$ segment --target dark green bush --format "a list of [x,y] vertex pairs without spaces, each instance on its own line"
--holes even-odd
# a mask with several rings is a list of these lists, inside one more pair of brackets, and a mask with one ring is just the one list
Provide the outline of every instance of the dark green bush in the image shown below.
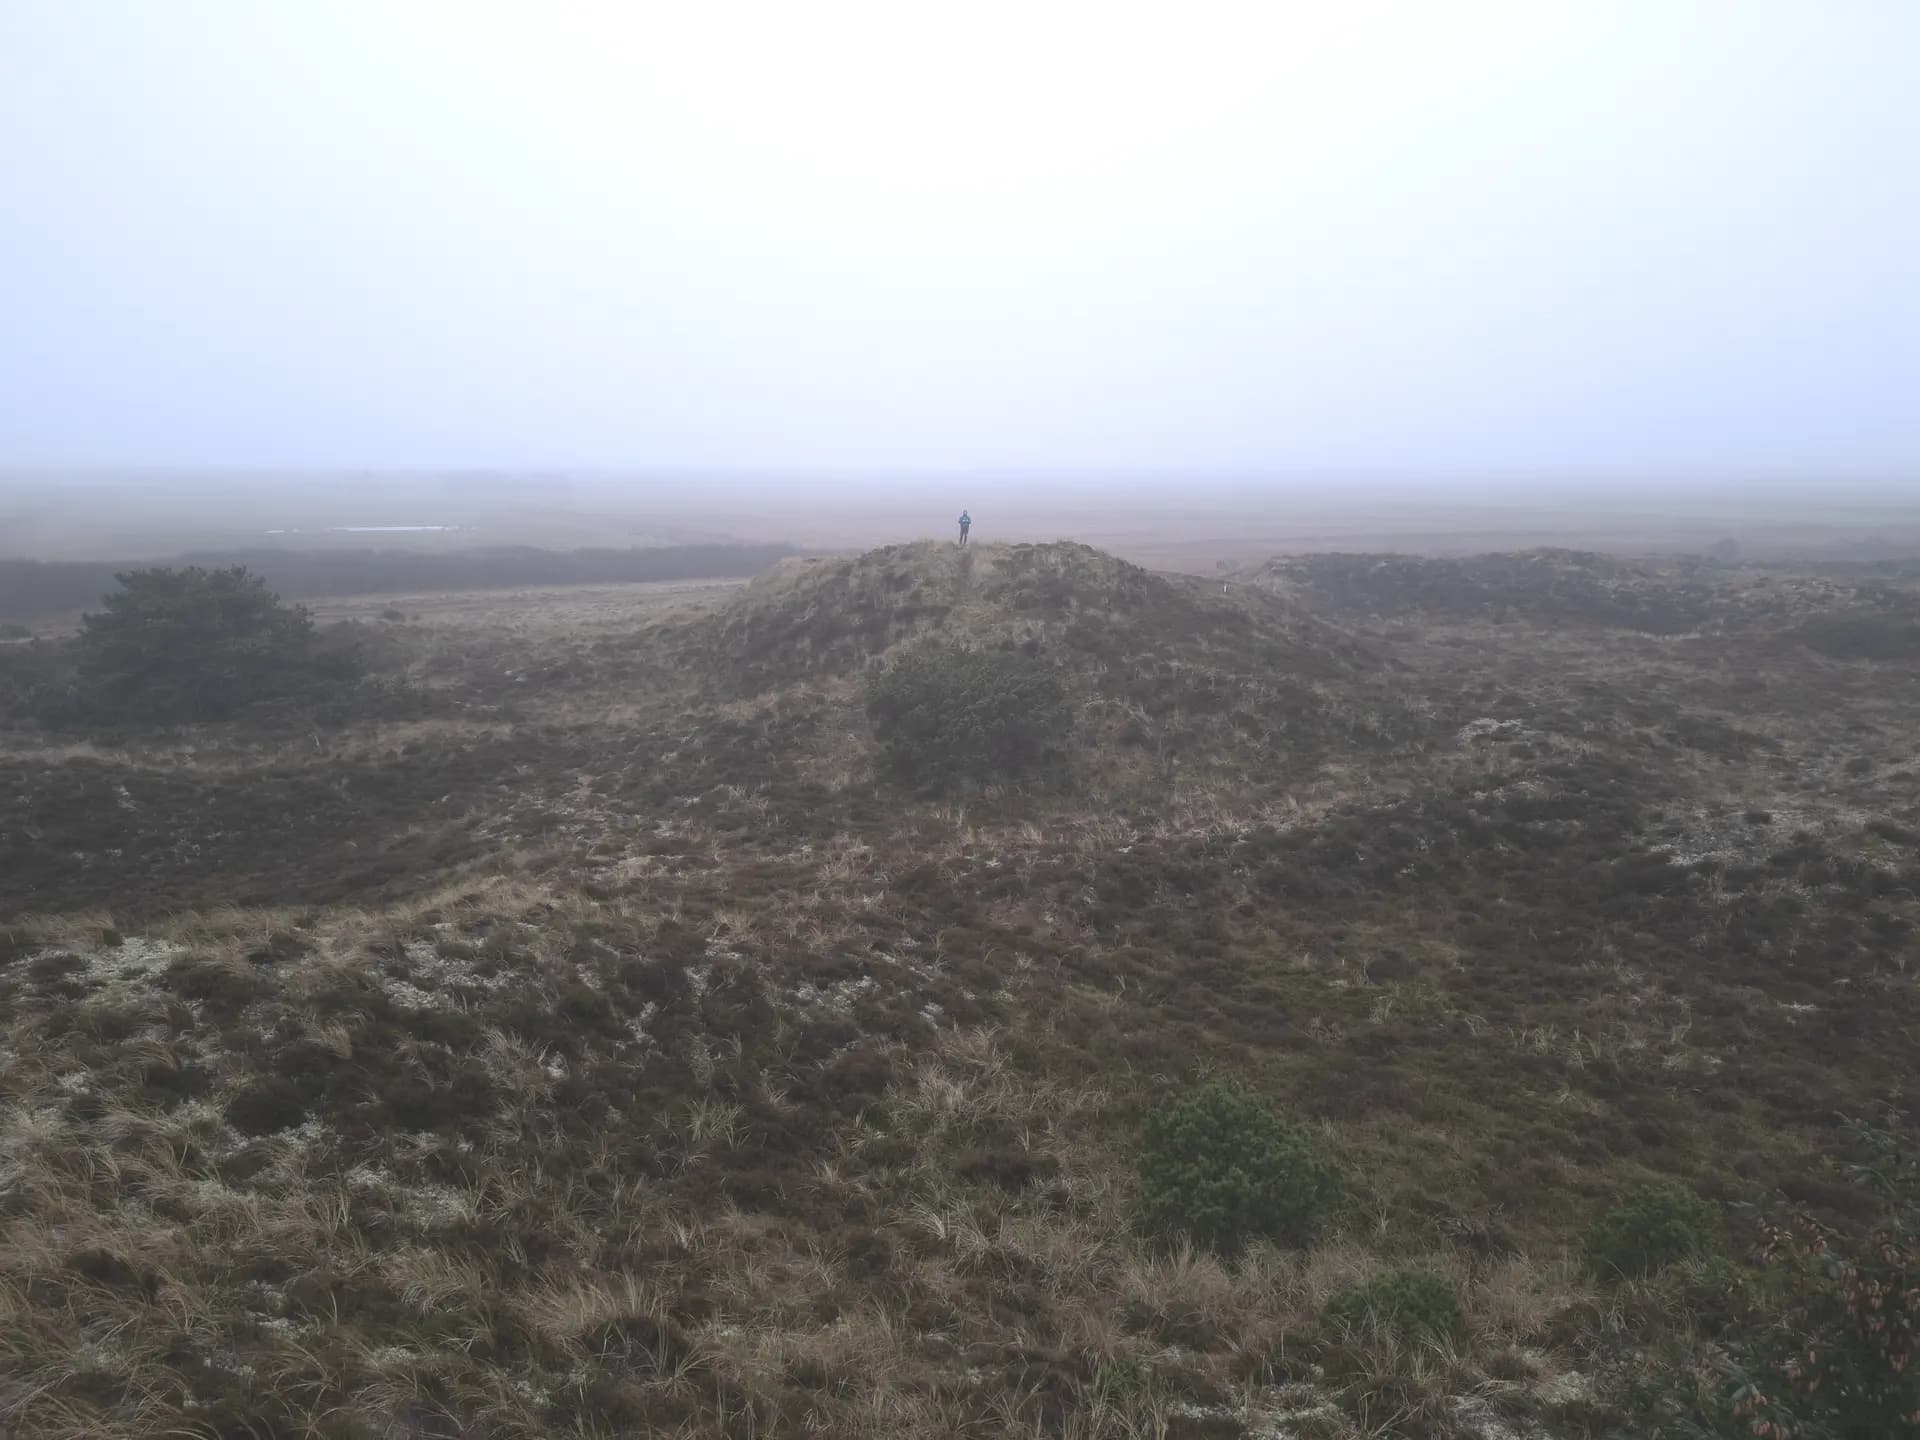
[[74,718],[119,724],[165,724],[224,718],[257,701],[315,693],[354,676],[359,662],[352,649],[317,637],[308,611],[286,605],[243,567],[217,570],[189,567],[134,570],[118,576],[122,588],[104,597],[102,611],[85,616],[77,644],[78,674],[73,703]]
[[1447,1278],[1426,1270],[1403,1268],[1386,1271],[1365,1282],[1345,1289],[1330,1299],[1323,1317],[1332,1327],[1358,1335],[1390,1335],[1409,1340],[1447,1339],[1457,1332],[1462,1318],[1455,1286]]
[[[1759,1225],[1758,1272],[1720,1266],[1719,1291],[1711,1307],[1689,1302],[1688,1310],[1710,1324],[1711,1347],[1659,1354],[1629,1365],[1610,1388],[1622,1422],[1616,1432],[1710,1438],[1764,1436],[1772,1440],[1920,1440],[1920,1141],[1897,1118],[1889,1124],[1849,1123],[1851,1157],[1839,1167],[1848,1180],[1880,1202],[1873,1225],[1838,1232],[1806,1218]],[[1706,1264],[1699,1279],[1709,1281],[1716,1267]]]
[[1257,1095],[1231,1082],[1211,1081],[1167,1097],[1147,1115],[1137,1164],[1141,1185],[1143,1222],[1151,1232],[1166,1237],[1185,1237],[1202,1246],[1229,1253],[1258,1237],[1295,1245],[1309,1243],[1344,1199],[1346,1183],[1340,1168],[1312,1136],[1280,1119]]
[[1842,1234],[1809,1220],[1761,1226],[1761,1259],[1772,1269],[1779,1302],[1771,1307],[1764,1325],[1750,1325],[1737,1350],[1747,1374],[1731,1395],[1731,1409],[1753,1434],[1766,1423],[1780,1436],[1886,1437],[1890,1440],[1920,1440],[1920,1139],[1891,1111],[1881,1122],[1848,1121],[1849,1156],[1839,1167],[1848,1181],[1877,1202],[1878,1217],[1873,1226]]
[[1060,773],[1073,716],[1064,690],[1051,665],[1018,652],[974,651],[948,646],[911,653],[868,678],[866,708],[894,779],[924,793],[1048,777]]
[[1654,1274],[1680,1260],[1713,1253],[1721,1245],[1721,1220],[1718,1209],[1686,1187],[1671,1183],[1652,1183],[1625,1190],[1603,1218],[1588,1231],[1584,1249],[1589,1268],[1600,1278],[1636,1277]]

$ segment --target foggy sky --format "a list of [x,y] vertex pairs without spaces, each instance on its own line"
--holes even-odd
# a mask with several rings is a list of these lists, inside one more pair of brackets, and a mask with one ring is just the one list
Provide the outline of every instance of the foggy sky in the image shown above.
[[416,0],[0,0],[0,464],[953,466],[1874,467],[1920,463],[1920,6],[1905,0],[1408,0],[1404,3],[865,3],[439,4]]

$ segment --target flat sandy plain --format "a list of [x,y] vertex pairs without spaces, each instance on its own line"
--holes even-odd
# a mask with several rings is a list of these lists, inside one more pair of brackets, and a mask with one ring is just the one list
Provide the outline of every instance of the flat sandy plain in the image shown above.
[[285,545],[432,549],[514,544],[562,548],[679,544],[718,540],[785,541],[807,550],[854,551],[926,537],[945,538],[962,507],[972,510],[980,541],[1078,540],[1154,568],[1206,573],[1277,554],[1341,550],[1452,554],[1558,546],[1637,554],[1697,553],[1730,539],[1750,558],[1878,558],[1920,550],[1920,483],[1913,477],[1629,480],[1529,478],[1313,476],[943,474],[925,471],[851,478],[818,475],[483,473],[416,474],[258,473],[65,474],[0,472],[0,558],[140,560],[195,550]]

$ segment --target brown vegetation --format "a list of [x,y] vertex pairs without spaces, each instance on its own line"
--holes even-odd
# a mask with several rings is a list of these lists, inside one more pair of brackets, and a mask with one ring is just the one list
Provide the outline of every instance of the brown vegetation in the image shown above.
[[[900,550],[785,567],[742,594],[595,611],[576,626],[553,596],[534,625],[490,615],[394,625],[386,673],[432,701],[425,713],[314,730],[271,716],[133,740],[10,732],[0,769],[0,1432],[27,1435],[1601,1436],[1619,1421],[1603,1381],[1622,1352],[1697,1339],[1682,1276],[1605,1280],[1583,1264],[1582,1240],[1623,1189],[1676,1181],[1718,1208],[1776,1198],[1841,1229],[1867,1217],[1831,1169],[1835,1113],[1901,1103],[1915,1040],[1920,801],[1911,697],[1898,661],[1835,659],[1783,636],[1821,618],[1821,590],[1786,578],[1767,624],[1655,635],[1636,628],[1382,609],[1158,576],[1067,546]],[[1143,1118],[1172,1085],[1230,1076],[1338,1162],[1351,1195],[1329,1231],[1299,1251],[1258,1239],[1228,1258],[1166,1242],[1144,1215],[1134,1162]],[[1027,650],[1055,665],[1075,707],[1070,786],[990,786],[964,798],[917,798],[887,776],[862,708],[866,669],[928,643]],[[1459,1301],[1445,1333],[1353,1321],[1408,1281]]]

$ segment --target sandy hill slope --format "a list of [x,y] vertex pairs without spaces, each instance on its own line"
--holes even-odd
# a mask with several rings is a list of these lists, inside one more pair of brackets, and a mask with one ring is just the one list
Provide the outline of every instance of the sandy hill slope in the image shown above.
[[1321,678],[1357,673],[1372,662],[1368,652],[1344,633],[1292,605],[1188,577],[1157,574],[1087,546],[1071,543],[978,546],[965,550],[933,542],[881,548],[851,559],[807,559],[782,562],[754,583],[710,628],[716,654],[748,691],[802,675],[849,672],[902,646],[933,639],[973,645],[1039,647],[1088,660],[1122,662],[1144,658],[1241,668],[1258,665]]
[[775,567],[717,614],[688,623],[666,641],[682,668],[703,673],[717,695],[759,700],[799,693],[827,696],[838,707],[840,731],[858,725],[861,677],[923,646],[1017,651],[1051,664],[1069,687],[1079,711],[1077,771],[1110,799],[1171,767],[1245,781],[1295,778],[1340,745],[1374,746],[1405,736],[1426,723],[1394,680],[1395,665],[1336,625],[1260,588],[1154,573],[1082,544],[956,547],[925,542],[879,549],[853,558],[793,560]]

